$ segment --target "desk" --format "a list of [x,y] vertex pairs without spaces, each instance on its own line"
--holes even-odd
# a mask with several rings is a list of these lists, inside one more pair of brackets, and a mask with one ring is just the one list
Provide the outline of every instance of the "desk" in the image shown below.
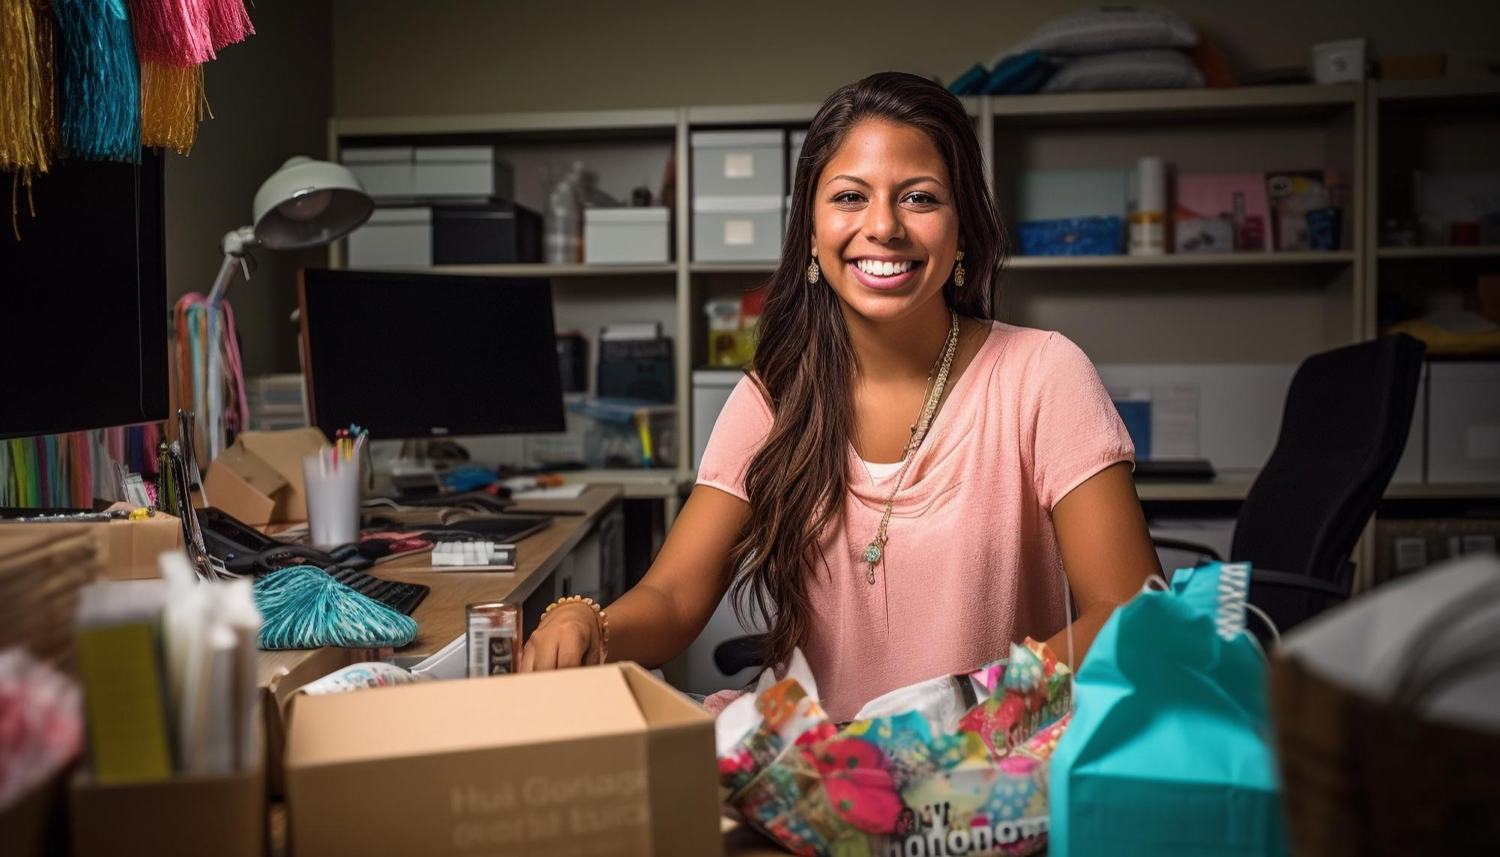
[[[433,572],[429,553],[399,557],[375,566],[368,572],[382,578],[427,585],[432,589],[413,614],[419,632],[412,643],[400,651],[404,655],[426,656],[436,652],[464,632],[466,604],[491,601],[523,602],[550,580],[551,575],[621,499],[621,491],[614,487],[590,487],[578,499],[520,501],[511,512],[551,514],[571,512],[583,514],[559,514],[547,528],[518,542],[518,566],[515,572]],[[276,675],[291,670],[313,656],[319,650],[289,650],[260,653],[258,678],[263,687]]]

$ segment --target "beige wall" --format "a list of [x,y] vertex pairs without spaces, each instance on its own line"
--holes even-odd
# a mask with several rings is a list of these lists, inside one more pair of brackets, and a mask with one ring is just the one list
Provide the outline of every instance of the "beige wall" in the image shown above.
[[[867,0],[856,4],[819,0],[423,0],[333,0],[334,111],[339,116],[425,114],[753,103],[819,100],[836,87],[871,72],[895,68],[951,79],[977,61],[986,62],[1043,22],[1071,9],[1100,5],[1079,0]],[[1311,43],[1363,35],[1377,54],[1452,49],[1500,51],[1500,4],[1492,0],[1444,0],[1422,4],[1401,0],[1169,0],[1163,4],[1178,10],[1220,43],[1236,69],[1307,64]]]
[[[258,33],[242,44],[231,46],[205,68],[207,95],[215,117],[202,122],[195,147],[189,156],[168,155],[166,170],[166,242],[168,289],[171,302],[189,291],[208,292],[222,260],[218,242],[226,232],[250,222],[253,195],[263,180],[291,155],[326,156],[327,120],[331,112],[331,18],[328,0],[262,0],[249,8]],[[292,253],[257,252],[251,281],[237,280],[228,292],[240,333],[246,374],[297,370],[296,342],[288,317],[295,306],[295,274],[297,267],[326,264],[325,250]]]

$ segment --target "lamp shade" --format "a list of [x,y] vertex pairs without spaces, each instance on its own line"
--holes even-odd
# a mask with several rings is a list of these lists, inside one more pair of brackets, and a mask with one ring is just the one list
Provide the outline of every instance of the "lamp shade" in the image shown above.
[[255,237],[263,246],[278,250],[293,250],[325,245],[346,235],[364,223],[373,212],[374,202],[365,192],[357,177],[348,168],[335,163],[298,156],[289,159],[261,185],[254,198],[253,208]]

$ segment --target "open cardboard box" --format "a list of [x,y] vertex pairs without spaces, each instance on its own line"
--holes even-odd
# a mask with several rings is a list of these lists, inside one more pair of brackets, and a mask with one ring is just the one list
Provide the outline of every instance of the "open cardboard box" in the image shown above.
[[112,857],[123,854],[148,854],[157,857],[264,857],[269,840],[264,769],[220,775],[180,776],[154,781],[104,785],[93,782],[85,770],[76,773],[69,788],[73,857]]
[[722,852],[712,716],[632,663],[454,681],[436,681],[337,695],[296,698],[292,712],[286,762],[291,844],[297,857],[334,853],[375,855],[554,854],[721,856]]
[[292,700],[301,688],[353,663],[361,650],[333,647],[325,647],[314,651],[294,667],[281,670],[263,686],[261,703],[267,760],[266,764],[268,793],[272,799],[285,797],[285,757],[286,739]]
[[307,519],[302,458],[330,444],[318,428],[306,427],[282,431],[249,431],[240,433],[233,444],[215,458],[206,475],[204,488],[210,505],[249,525],[256,526]]

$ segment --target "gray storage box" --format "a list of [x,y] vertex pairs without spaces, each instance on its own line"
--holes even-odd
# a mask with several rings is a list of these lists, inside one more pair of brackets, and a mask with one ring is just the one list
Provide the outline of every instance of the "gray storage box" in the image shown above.
[[369,196],[374,199],[409,197],[413,195],[415,178],[414,147],[401,147],[349,148],[341,152],[342,161],[358,178]]
[[664,207],[631,207],[627,208],[590,208],[584,210],[584,263],[594,265],[625,264],[664,264],[669,261],[670,233],[670,211]]
[[1429,416],[1427,431],[1427,481],[1435,483],[1459,483],[1500,481],[1500,363],[1484,362],[1435,362],[1430,364],[1428,388]]
[[415,149],[414,195],[418,197],[494,197],[506,200],[514,200],[513,177],[510,164],[499,158],[493,146],[450,147],[419,147]]
[[348,268],[427,267],[432,264],[432,209],[425,207],[376,208],[365,224],[349,235],[348,242]]
[[787,193],[784,206],[783,231],[789,227],[789,217],[792,200],[792,195],[795,191],[796,169],[807,134],[806,130],[792,131],[789,136],[787,184]]
[[1427,441],[1426,437],[1428,414],[1428,382],[1429,364],[1424,363],[1419,381],[1416,403],[1405,448],[1391,479],[1392,484],[1412,484],[1426,481],[1424,461]]
[[733,390],[746,375],[741,369],[699,369],[692,372],[692,416],[693,468],[698,468],[717,419]]
[[783,235],[783,197],[778,194],[770,196],[697,198],[694,203],[693,224],[693,260],[703,262],[750,262],[779,260]]
[[695,132],[691,135],[693,195],[695,199],[714,196],[781,195],[785,193],[784,180],[785,151],[783,133],[777,130],[754,131]]

